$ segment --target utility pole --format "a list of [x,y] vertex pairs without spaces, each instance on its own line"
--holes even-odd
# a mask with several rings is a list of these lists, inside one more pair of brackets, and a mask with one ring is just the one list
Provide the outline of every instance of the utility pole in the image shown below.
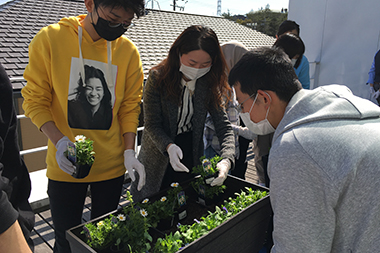
[[147,8],[149,2],[151,1],[151,6],[152,6],[151,8],[153,11],[154,7],[154,2],[156,2],[158,6],[158,9],[162,10],[160,8],[159,2],[156,0],[150,0],[146,1],[146,4],[145,4]]
[[221,0],[218,0],[217,5],[217,16],[221,16]]
[[[176,4],[177,3],[175,2],[179,0],[173,0],[173,4],[171,4],[173,7],[173,11],[177,10],[176,9],[177,6],[180,10],[180,11],[184,11],[185,6],[179,6]],[[181,1],[185,3],[184,4],[186,4],[188,1],[187,0],[184,2],[184,0]]]

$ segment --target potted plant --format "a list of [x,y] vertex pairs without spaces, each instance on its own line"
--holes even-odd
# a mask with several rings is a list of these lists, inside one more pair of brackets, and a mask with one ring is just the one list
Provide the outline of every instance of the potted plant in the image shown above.
[[100,252],[107,252],[111,251],[120,252],[145,252],[149,250],[152,239],[148,232],[150,226],[147,221],[148,212],[143,208],[134,204],[131,194],[127,191],[127,200],[131,203],[122,209],[119,213],[107,215],[106,217],[96,222],[90,222],[84,225],[82,234],[85,234],[87,244],[92,248]]
[[191,183],[193,188],[198,194],[198,202],[203,205],[207,205],[215,204],[221,201],[222,194],[226,188],[226,185],[216,186],[210,186],[211,183],[218,174],[217,163],[223,158],[216,156],[209,160],[201,156],[201,164],[193,168],[192,173],[199,175],[196,180]]
[[150,202],[148,198],[143,200],[142,202],[142,206],[146,209],[149,214],[147,218],[148,222],[151,226],[160,230],[164,230],[168,229],[173,226],[174,221],[174,202],[170,200],[167,196],[161,196],[159,199],[153,202]]
[[67,148],[66,155],[69,160],[74,164],[75,170],[72,176],[76,178],[84,178],[90,173],[91,167],[94,162],[95,156],[94,158],[95,153],[93,150],[93,141],[87,138],[83,135],[78,135],[75,137],[75,141],[74,145],[69,143]]
[[183,245],[182,236],[179,231],[177,231],[173,234],[174,233],[171,233],[167,235],[166,234],[164,238],[159,238],[156,243],[154,248],[154,252],[160,252],[173,253],[178,251],[182,246]]
[[187,217],[186,203],[186,197],[187,199],[185,192],[178,182],[175,182],[171,184],[171,189],[168,190],[168,195],[170,200],[173,204],[174,206],[174,210],[177,220],[181,220]]

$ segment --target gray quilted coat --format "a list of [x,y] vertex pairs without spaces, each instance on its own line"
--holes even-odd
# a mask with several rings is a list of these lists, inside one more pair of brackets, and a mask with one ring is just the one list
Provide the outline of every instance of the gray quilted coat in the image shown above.
[[[177,125],[178,105],[162,97],[159,91],[156,87],[154,73],[151,72],[146,84],[144,91],[143,112],[144,110],[144,129],[142,137],[141,149],[139,154],[138,159],[144,166],[146,171],[146,184],[139,192],[137,188],[138,177],[131,185],[131,192],[135,201],[139,201],[159,191],[163,177],[169,162],[169,157],[166,148],[170,143],[173,143],[177,132]],[[206,104],[209,102],[210,90],[204,78],[200,78],[196,83],[193,100],[194,112],[192,120],[193,128],[193,160],[195,165],[200,164],[199,158],[204,154],[203,134],[205,121],[207,113]],[[226,114],[222,108],[214,109],[209,112],[212,118],[221,146],[221,157],[230,159],[231,164],[231,170],[234,166],[234,155],[235,151],[233,130]]]

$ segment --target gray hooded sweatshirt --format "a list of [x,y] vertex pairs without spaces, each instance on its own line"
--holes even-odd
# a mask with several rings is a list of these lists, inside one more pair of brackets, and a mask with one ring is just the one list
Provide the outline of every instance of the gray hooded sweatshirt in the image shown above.
[[287,107],[283,118],[275,131],[269,157],[268,172],[270,180],[271,203],[274,211],[273,252],[303,253],[308,252],[322,253],[327,252],[380,252],[380,108],[370,101],[354,96],[347,87],[340,85],[328,85],[312,90],[301,90],[294,95]]

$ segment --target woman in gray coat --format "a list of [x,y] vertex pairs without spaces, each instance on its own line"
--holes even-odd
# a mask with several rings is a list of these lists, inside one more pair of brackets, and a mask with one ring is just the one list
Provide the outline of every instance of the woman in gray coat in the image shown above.
[[142,138],[141,150],[138,158],[145,167],[146,173],[146,185],[138,192],[136,188],[138,179],[132,183],[131,192],[136,202],[163,189],[169,187],[172,182],[181,182],[194,176],[189,173],[193,166],[200,164],[200,158],[203,154],[204,149],[203,138],[203,132],[207,112],[211,114],[221,146],[221,154],[222,160],[218,163],[219,175],[210,185],[222,185],[229,171],[233,167],[235,150],[234,145],[234,134],[224,108],[222,97],[230,90],[225,72],[226,66],[216,34],[209,28],[202,26],[190,26],[182,32],[170,49],[168,57],[151,70],[144,91],[144,130]]

